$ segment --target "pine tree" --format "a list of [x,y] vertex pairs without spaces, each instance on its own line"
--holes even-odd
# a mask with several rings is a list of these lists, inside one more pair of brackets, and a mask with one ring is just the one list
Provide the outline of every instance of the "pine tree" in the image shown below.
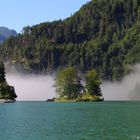
[[76,69],[72,67],[68,67],[64,69],[59,72],[56,79],[56,85],[55,83],[56,89],[56,90],[58,94],[59,97],[67,97],[69,99],[75,99],[80,96],[81,91],[82,87],[80,79],[80,77],[79,77]]
[[15,92],[15,90],[13,86],[9,86],[6,80],[5,75],[4,63],[1,61],[0,62],[0,99],[10,99],[14,101],[17,96]]
[[0,82],[5,82],[6,81],[5,77],[5,73],[4,64],[1,60],[0,62]]
[[95,96],[101,96],[102,94],[101,93],[100,84],[101,86],[101,81],[99,80],[99,76],[95,70],[93,69],[94,70],[90,70],[87,72],[85,77],[86,83],[85,87],[87,91],[87,94]]

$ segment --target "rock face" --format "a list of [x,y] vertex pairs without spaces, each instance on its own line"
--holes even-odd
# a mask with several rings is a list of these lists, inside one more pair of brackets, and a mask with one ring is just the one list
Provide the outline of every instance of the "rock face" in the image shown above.
[[53,99],[47,99],[46,102],[54,102],[55,100],[55,98],[51,98]]
[[15,99],[17,96],[15,92],[15,90],[13,86],[8,85],[8,84],[5,77],[5,72],[4,65],[2,61],[0,61],[0,101],[6,101],[4,102],[9,101],[11,102],[16,100]]
[[1,43],[8,38],[12,36],[17,36],[17,32],[15,30],[11,30],[6,27],[0,27],[0,43]]

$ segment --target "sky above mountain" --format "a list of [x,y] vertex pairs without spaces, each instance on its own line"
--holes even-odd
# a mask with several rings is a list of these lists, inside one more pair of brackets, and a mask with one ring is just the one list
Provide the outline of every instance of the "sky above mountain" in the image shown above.
[[21,32],[21,31],[23,27],[28,25],[30,26],[44,22],[67,18],[80,9],[81,6],[91,0],[4,0],[2,1],[1,2],[0,14],[1,19],[0,26],[5,26],[11,29],[15,29],[17,32]]

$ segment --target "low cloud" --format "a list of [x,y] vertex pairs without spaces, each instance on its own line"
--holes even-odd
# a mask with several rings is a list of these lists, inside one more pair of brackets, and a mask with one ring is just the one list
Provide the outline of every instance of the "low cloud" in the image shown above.
[[55,92],[55,88],[53,87],[54,83],[54,77],[50,76],[46,76],[30,75],[16,74],[12,74],[8,73],[6,76],[7,80],[7,82],[11,85],[15,87],[16,93],[18,97],[17,100],[20,101],[44,101],[49,98],[55,97],[56,93]]
[[140,64],[136,65],[132,67],[131,66],[132,73],[124,77],[124,79],[120,82],[103,82],[101,87],[103,95],[106,101],[107,100],[140,100],[140,65],[138,65]]
[[[18,96],[17,100],[24,101],[44,101],[47,99],[52,98],[56,96],[55,88],[53,86],[55,82],[53,76],[35,75],[28,75],[8,73],[6,76],[7,80],[9,84],[15,87],[16,93]],[[109,81],[102,82],[101,88],[102,90],[103,95],[106,101],[107,100],[140,100],[140,65],[136,65],[130,68],[134,71],[132,73],[124,77],[124,79],[120,82],[107,82]]]

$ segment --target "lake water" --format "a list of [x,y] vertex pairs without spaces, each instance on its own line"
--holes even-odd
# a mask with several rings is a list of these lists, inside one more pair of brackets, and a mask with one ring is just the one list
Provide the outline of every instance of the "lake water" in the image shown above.
[[140,102],[106,102],[84,103],[58,103],[36,102],[18,102],[11,104],[0,104],[0,140],[140,140]]

